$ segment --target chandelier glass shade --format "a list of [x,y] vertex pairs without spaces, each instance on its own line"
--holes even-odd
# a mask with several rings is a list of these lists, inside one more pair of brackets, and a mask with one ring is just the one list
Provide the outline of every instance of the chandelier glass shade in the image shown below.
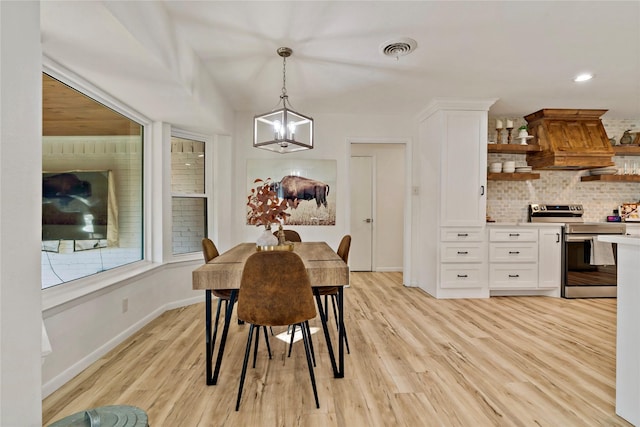
[[313,148],[314,131],[312,118],[292,110],[288,100],[286,89],[286,58],[292,54],[292,50],[286,47],[282,47],[277,50],[279,56],[283,57],[283,81],[282,92],[278,106],[281,107],[266,113],[254,116],[254,134],[253,147],[259,148],[283,154],[305,150]]

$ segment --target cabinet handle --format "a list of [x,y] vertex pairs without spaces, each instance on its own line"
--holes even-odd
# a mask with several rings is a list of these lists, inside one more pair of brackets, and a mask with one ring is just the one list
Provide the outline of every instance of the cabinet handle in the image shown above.
[[509,274],[508,277],[511,278],[518,278],[519,276],[518,274],[512,275],[513,274]]
[[509,254],[518,254],[521,252],[519,251],[509,251]]
[[521,235],[518,233],[509,233],[509,236],[512,237],[517,237]]
[[461,255],[465,255],[468,254],[468,251],[458,251],[457,254]]
[[560,242],[560,233],[556,233],[556,238],[557,236],[556,243],[558,243]]
[[468,237],[468,233],[458,233],[457,236],[460,237]]
[[457,277],[460,278],[466,278],[469,276],[465,274],[464,275],[458,274]]
[[485,188],[483,184],[481,187],[481,191],[480,195],[483,196],[485,193]]

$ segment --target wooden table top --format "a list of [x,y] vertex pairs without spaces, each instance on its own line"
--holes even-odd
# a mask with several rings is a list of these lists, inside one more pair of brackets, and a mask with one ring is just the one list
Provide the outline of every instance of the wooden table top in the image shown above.
[[[217,289],[239,289],[243,270],[246,259],[252,254],[256,252],[256,243],[242,243],[225,252],[192,272],[192,288],[196,290]],[[295,242],[294,247],[294,252],[301,257],[309,275],[312,286],[343,286],[349,284],[349,270],[347,265],[326,242]]]

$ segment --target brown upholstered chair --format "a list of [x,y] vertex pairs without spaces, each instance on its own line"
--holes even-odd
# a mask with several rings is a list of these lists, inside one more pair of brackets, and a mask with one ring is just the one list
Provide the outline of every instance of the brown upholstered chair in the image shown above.
[[[289,229],[284,229],[285,239],[286,241],[293,242],[302,242],[301,236],[296,231]],[[277,230],[272,234],[277,238],[278,236],[279,230]]]
[[305,267],[300,257],[294,252],[272,251],[262,251],[251,255],[246,261],[242,276],[238,300],[238,318],[250,324],[245,354],[237,398],[236,412],[239,408],[255,326],[275,326],[296,325],[301,326],[309,372],[316,404],[319,409],[319,404],[313,368],[310,354],[309,337],[303,324],[316,316],[316,312],[310,280]]
[[[339,289],[338,287],[319,287],[318,290],[319,295],[324,296],[324,307],[318,306],[319,310],[324,310],[325,318],[328,319],[328,297],[330,296],[336,324],[339,330],[337,314],[336,301]],[[351,235],[344,235],[340,242],[336,252],[346,264],[348,261],[351,239]],[[350,353],[347,335],[345,327],[344,336],[347,353]]]

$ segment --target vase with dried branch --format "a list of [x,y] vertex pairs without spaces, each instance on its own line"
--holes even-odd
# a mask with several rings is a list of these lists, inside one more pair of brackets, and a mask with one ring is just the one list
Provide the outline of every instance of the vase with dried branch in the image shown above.
[[260,246],[278,245],[278,240],[271,232],[271,224],[284,222],[286,218],[291,215],[285,210],[290,206],[293,207],[288,200],[279,198],[275,187],[275,183],[268,177],[265,181],[259,178],[254,181],[255,184],[260,184],[256,188],[252,188],[248,197],[247,205],[249,208],[247,215],[247,222],[253,225],[266,227],[264,231],[256,243]]

